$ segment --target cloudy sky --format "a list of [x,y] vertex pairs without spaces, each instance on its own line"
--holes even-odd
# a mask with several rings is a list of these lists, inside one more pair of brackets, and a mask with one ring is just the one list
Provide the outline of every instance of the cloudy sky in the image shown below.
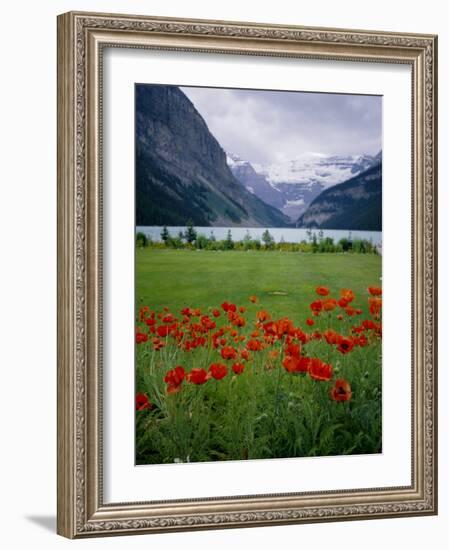
[[247,160],[260,164],[277,163],[296,158],[304,154],[313,153],[346,155],[351,154],[376,154],[381,148],[382,122],[382,99],[378,96],[372,96],[272,91],[184,87],[180,89],[188,96],[205,120],[210,130],[226,151],[234,153]]

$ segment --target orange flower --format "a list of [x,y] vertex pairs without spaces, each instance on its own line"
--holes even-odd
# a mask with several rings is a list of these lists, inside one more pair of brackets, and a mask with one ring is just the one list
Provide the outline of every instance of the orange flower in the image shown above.
[[237,356],[237,351],[231,346],[224,346],[221,350],[221,355],[223,359],[235,359]]
[[267,311],[263,310],[256,312],[256,317],[258,321],[263,322],[264,322],[270,319],[270,315]]
[[350,316],[354,316],[355,315],[357,310],[354,308],[350,306],[346,306],[348,307],[344,308],[346,315]]
[[238,353],[240,353],[240,357],[244,360],[248,361],[251,357],[251,356],[248,350],[247,349],[243,349]]
[[323,334],[328,344],[332,345],[334,344],[338,344],[341,338],[341,337],[338,333],[331,329],[327,330],[323,333]]
[[371,296],[381,296],[382,294],[382,288],[380,287],[368,287],[368,290]]
[[324,286],[318,286],[315,290],[318,295],[322,296],[326,296],[330,293],[329,288],[328,288]]
[[287,371],[288,372],[292,373],[297,371],[297,366],[299,362],[299,358],[292,356],[288,355],[283,359],[282,364],[283,366]]
[[200,368],[193,368],[186,376],[186,380],[197,385],[201,385],[208,381],[208,375],[206,371],[204,369]]
[[273,360],[277,358],[279,355],[279,351],[275,350],[273,350],[268,353],[268,355],[269,359]]
[[343,354],[349,353],[354,347],[354,342],[353,340],[349,338],[343,337],[339,342],[337,348],[338,351]]
[[371,297],[368,299],[369,305],[369,310],[371,314],[371,315],[375,316],[379,315],[380,312],[382,307],[382,298],[376,297]]
[[209,371],[212,377],[217,380],[221,380],[223,378],[227,375],[227,368],[224,364],[218,363],[212,363],[209,368]]
[[330,391],[330,396],[332,400],[340,402],[348,401],[351,399],[352,395],[351,387],[348,381],[341,379],[337,379],[334,386]]
[[309,326],[313,326],[314,324],[314,320],[310,318],[307,318],[306,323]]
[[340,296],[348,303],[352,302],[354,300],[355,296],[354,292],[350,289],[341,289],[340,292]]
[[286,334],[293,336],[295,332],[295,328],[292,321],[290,319],[286,318],[281,318],[283,319],[278,320],[276,324],[276,330],[278,337],[280,337]]
[[323,310],[327,311],[331,311],[336,308],[337,304],[337,302],[334,298],[330,298],[323,301],[322,304]]
[[232,365],[232,371],[236,374],[238,375],[243,373],[245,366],[244,368],[244,364],[237,362]]
[[253,295],[252,295],[250,296],[249,297],[249,301],[253,303],[257,303],[258,301],[258,300],[257,296]]
[[136,396],[136,410],[139,411],[150,409],[151,409],[153,405],[149,402],[148,396],[144,393],[137,393]]
[[149,308],[148,306],[144,306],[139,309],[139,319],[142,323],[146,318],[146,314],[149,313]]
[[309,367],[308,371],[311,378],[318,381],[328,381],[332,378],[333,370],[331,364],[326,364],[321,360],[317,358],[310,359]]

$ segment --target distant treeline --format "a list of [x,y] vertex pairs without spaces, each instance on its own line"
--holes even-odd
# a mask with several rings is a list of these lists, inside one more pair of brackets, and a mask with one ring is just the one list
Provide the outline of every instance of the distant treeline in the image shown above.
[[268,251],[276,250],[290,252],[333,253],[346,252],[359,253],[378,254],[377,248],[371,241],[364,239],[343,238],[336,242],[331,237],[324,237],[322,230],[316,233],[311,230],[307,232],[308,239],[297,243],[285,242],[283,238],[277,243],[267,228],[262,235],[261,239],[253,239],[248,231],[242,240],[234,242],[231,230],[228,231],[226,239],[217,240],[212,229],[209,236],[197,232],[192,223],[188,223],[185,232],[181,231],[175,235],[171,234],[166,226],[161,229],[161,241],[155,241],[140,231],[136,235],[136,246],[140,248],[149,247],[159,249],[176,249],[199,250],[226,251],[230,250],[245,251],[255,250]]

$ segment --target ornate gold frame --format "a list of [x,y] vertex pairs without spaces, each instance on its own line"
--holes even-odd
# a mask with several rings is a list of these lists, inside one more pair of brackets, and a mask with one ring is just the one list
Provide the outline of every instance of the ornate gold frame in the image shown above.
[[[313,28],[245,23],[70,12],[58,18],[58,533],[71,538],[105,535],[264,525],[437,514],[436,365],[437,325],[436,252],[436,178],[437,36],[428,35]],[[294,494],[211,498],[202,500],[104,504],[102,498],[101,380],[102,370],[102,301],[101,104],[101,70],[102,50],[105,46],[282,56],[409,64],[412,69],[413,246],[412,257],[413,301],[412,368],[412,485],[404,487]]]

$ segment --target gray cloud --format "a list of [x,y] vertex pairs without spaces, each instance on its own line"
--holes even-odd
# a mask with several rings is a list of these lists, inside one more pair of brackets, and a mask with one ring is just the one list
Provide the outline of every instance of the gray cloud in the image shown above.
[[381,149],[382,131],[382,97],[372,96],[294,92],[185,87],[180,88],[188,96],[205,120],[210,130],[225,150],[235,153],[248,160],[259,163],[269,163],[292,159],[306,153],[339,154],[375,154]]

